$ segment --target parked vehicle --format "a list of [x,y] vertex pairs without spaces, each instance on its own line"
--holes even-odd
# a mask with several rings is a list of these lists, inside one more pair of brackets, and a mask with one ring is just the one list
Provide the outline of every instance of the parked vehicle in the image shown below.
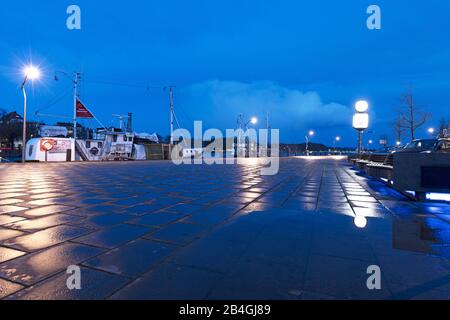
[[396,153],[432,153],[436,152],[443,153],[450,153],[450,138],[441,138],[437,139],[423,139],[415,140],[407,144],[404,148],[394,151]]

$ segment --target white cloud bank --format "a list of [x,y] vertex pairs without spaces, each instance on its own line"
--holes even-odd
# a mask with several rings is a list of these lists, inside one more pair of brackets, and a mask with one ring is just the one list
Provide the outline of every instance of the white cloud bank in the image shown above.
[[[348,125],[351,121],[352,112],[350,108],[341,104],[332,102],[324,103],[317,92],[312,91],[306,92],[281,86],[272,82],[263,82],[247,83],[232,81],[219,81],[215,80],[192,85],[183,93],[186,109],[197,110],[200,105],[202,112],[195,112],[195,120],[205,120],[205,125],[218,127],[227,126],[233,128],[236,122],[237,117],[241,112],[247,117],[256,116],[263,120],[269,111],[273,128],[292,129],[297,128],[318,127]],[[190,116],[194,116],[193,112],[189,112]]]

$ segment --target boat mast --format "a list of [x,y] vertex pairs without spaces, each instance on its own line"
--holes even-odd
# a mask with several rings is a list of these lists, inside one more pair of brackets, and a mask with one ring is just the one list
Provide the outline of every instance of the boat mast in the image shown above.
[[174,118],[173,99],[173,88],[171,85],[169,88],[170,106],[170,144],[173,145],[174,141],[174,134],[173,136],[174,130]]

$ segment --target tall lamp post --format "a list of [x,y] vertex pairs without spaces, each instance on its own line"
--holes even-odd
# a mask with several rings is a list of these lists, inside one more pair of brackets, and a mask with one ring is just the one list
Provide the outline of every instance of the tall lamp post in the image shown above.
[[341,138],[340,136],[336,136],[333,143],[335,153],[336,152],[337,152],[336,144],[339,142],[340,142]]
[[312,138],[315,134],[316,133],[312,130],[311,130],[307,133],[309,134],[305,136],[306,146],[306,155],[309,156],[309,143]]
[[[258,118],[254,117],[252,117],[246,122],[244,122],[244,115],[240,114],[237,121],[238,129],[237,145],[236,152],[238,156],[242,154],[242,150],[246,151],[246,141],[243,142],[245,143],[242,143],[242,131],[247,131],[248,129],[249,124],[256,125],[258,122]],[[244,147],[241,145],[244,144]],[[245,158],[245,154],[244,152],[244,156]]]
[[373,140],[370,139],[368,142],[368,149],[371,149],[373,144]]
[[32,65],[28,65],[30,66],[25,67],[23,72],[24,74],[24,80],[21,86],[21,89],[23,93],[24,101],[23,124],[22,148],[22,163],[25,163],[26,147],[26,137],[27,115],[27,96],[25,88],[25,86],[28,80],[32,81],[38,79],[40,76],[40,70],[36,67]]
[[369,116],[367,112],[369,107],[369,106],[368,102],[364,100],[361,100],[357,102],[356,101],[355,108],[356,113],[353,117],[353,128],[358,131],[358,154],[361,154],[362,150],[362,135],[363,131],[367,129],[369,125]]

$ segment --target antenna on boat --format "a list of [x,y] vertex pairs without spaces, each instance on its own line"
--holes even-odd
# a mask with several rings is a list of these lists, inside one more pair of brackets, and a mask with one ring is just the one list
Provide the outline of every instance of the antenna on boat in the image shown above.
[[176,117],[174,112],[173,95],[173,88],[175,88],[175,86],[168,86],[163,88],[166,90],[166,88],[169,88],[170,109],[170,144],[173,145],[174,143],[174,120],[176,120]]
[[123,128],[123,120],[126,118],[128,118],[128,116],[125,116],[116,114],[112,114],[112,116],[118,118],[119,120],[119,126],[122,131]]

